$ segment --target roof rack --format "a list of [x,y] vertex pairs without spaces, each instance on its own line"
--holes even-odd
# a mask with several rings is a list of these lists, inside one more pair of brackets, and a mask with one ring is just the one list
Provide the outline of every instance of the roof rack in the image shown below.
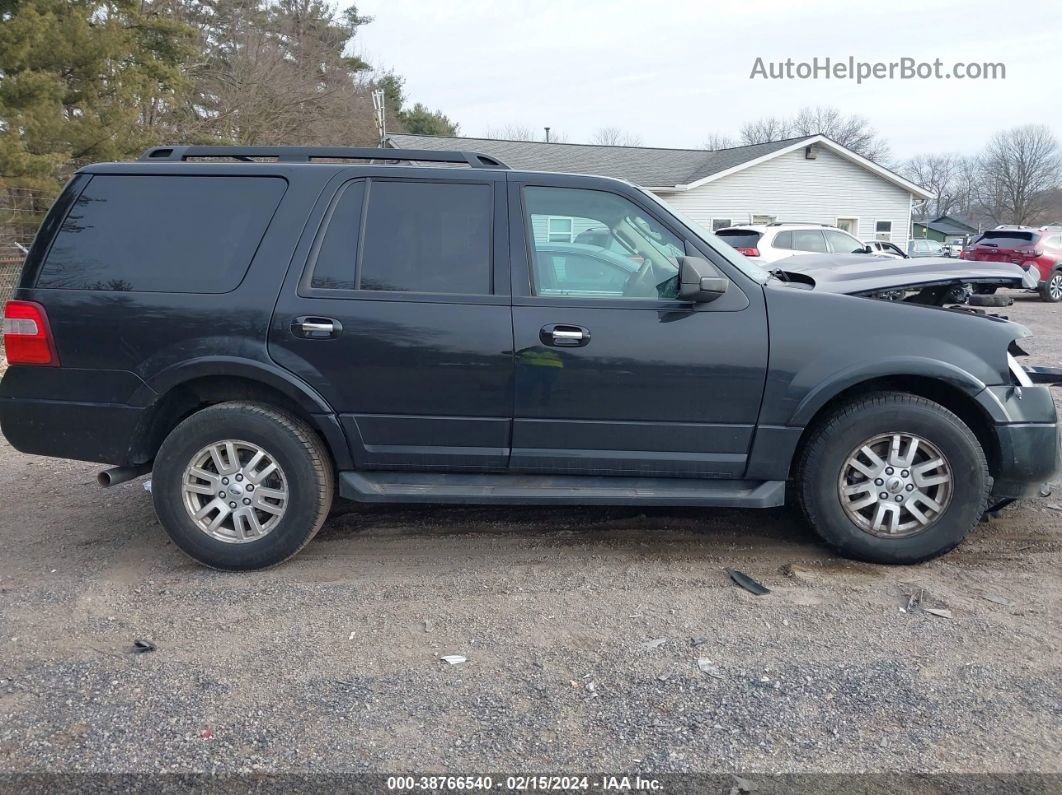
[[473,168],[488,168],[509,169],[507,165],[494,157],[477,152],[370,148],[335,147],[255,146],[161,146],[149,148],[140,156],[139,161],[152,161],[181,162],[193,158],[226,158],[250,162],[257,158],[275,158],[278,162],[293,163],[309,163],[321,159],[343,159],[432,162],[465,164]]

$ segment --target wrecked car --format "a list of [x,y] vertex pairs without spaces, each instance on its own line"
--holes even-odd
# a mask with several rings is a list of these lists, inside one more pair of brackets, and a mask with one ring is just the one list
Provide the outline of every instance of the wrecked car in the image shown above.
[[861,274],[843,267],[765,270],[629,182],[598,177],[511,170],[490,155],[460,152],[320,148],[172,146],[151,149],[137,162],[90,165],[78,171],[44,219],[3,322],[9,367],[0,385],[0,426],[10,443],[23,452],[105,463],[100,484],[113,485],[151,472],[151,498],[163,526],[178,547],[204,565],[235,571],[273,566],[298,552],[321,527],[336,496],[362,502],[693,506],[702,509],[776,507],[791,499],[823,539],[846,556],[883,563],[914,563],[945,553],[961,542],[989,506],[1034,493],[1058,470],[1059,439],[1048,371],[1033,379],[1013,355],[1027,330],[1002,318],[926,306],[927,300],[873,300],[884,291],[920,296],[954,281],[935,264],[918,276],[893,259]]
[[968,303],[973,295],[979,296],[974,302],[984,306],[1006,306],[1012,300],[1001,295],[999,301],[987,300],[999,288],[1022,289],[1037,289],[1038,282],[1035,273],[1010,263],[980,263],[975,267],[965,261],[942,257],[901,260],[890,258],[853,255],[826,255],[814,254],[793,256],[773,263],[772,272],[780,278],[821,291],[939,306]]

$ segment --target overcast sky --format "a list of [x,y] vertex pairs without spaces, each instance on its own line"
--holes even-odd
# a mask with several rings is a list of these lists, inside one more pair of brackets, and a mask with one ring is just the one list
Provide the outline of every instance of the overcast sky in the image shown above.
[[[866,116],[891,145],[894,157],[905,158],[922,151],[975,152],[1000,128],[1035,122],[1046,123],[1062,138],[1062,1],[894,0],[871,2],[812,0],[804,5],[778,0],[738,0],[726,3],[665,0],[598,0],[514,2],[402,0],[360,0],[358,10],[375,18],[359,32],[359,53],[376,66],[389,67],[405,77],[408,98],[441,110],[460,124],[461,135],[477,136],[511,123],[540,129],[547,124],[573,142],[587,142],[599,127],[616,126],[637,135],[646,146],[699,147],[712,131],[736,136],[742,123],[765,115],[793,113],[805,105],[831,105]],[[870,80],[860,85],[847,80],[752,80],[749,76],[757,55],[767,61],[823,59],[878,61],[943,59],[945,71],[955,62],[1003,62],[1007,68],[1005,80]]]

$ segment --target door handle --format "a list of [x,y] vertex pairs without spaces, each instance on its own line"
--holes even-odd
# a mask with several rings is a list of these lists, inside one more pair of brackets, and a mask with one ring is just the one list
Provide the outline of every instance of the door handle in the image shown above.
[[306,339],[335,339],[342,331],[342,325],[334,319],[321,317],[303,316],[294,319],[291,323],[291,331],[294,336]]
[[590,340],[590,331],[584,327],[565,324],[548,324],[540,329],[540,339],[545,345],[561,347],[579,347],[587,345]]

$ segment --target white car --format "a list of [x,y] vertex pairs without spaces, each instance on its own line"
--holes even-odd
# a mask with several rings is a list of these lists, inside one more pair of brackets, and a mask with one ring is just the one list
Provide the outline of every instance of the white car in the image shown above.
[[745,256],[755,258],[764,263],[769,263],[801,253],[867,254],[872,252],[867,245],[848,233],[837,228],[823,224],[789,223],[777,222],[765,225],[752,224],[729,227],[719,230],[715,234]]
[[893,243],[885,241],[872,240],[864,242],[866,246],[871,249],[871,253],[875,256],[900,259],[908,258],[906,253],[899,247]]

